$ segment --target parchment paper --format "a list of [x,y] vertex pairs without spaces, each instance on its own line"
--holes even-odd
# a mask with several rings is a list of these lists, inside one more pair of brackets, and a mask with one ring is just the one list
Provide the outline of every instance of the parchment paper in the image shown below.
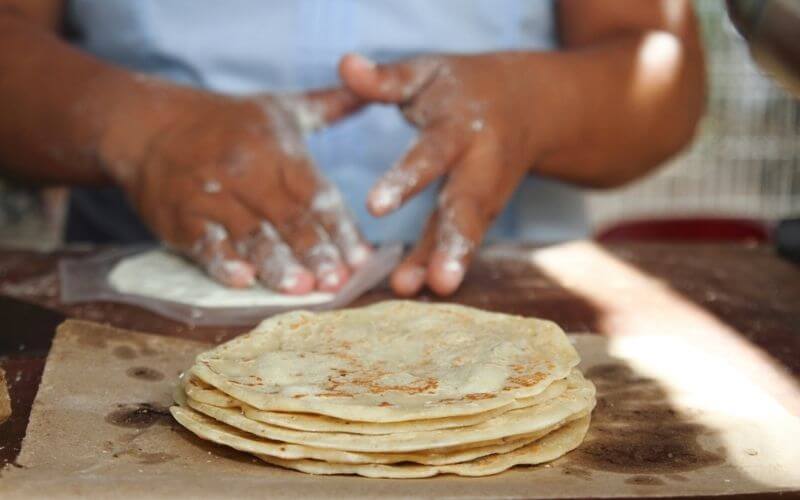
[[45,369],[18,464],[3,471],[0,486],[3,498],[60,498],[90,495],[118,498],[296,497],[527,497],[531,498],[683,495],[762,492],[800,489],[799,422],[768,396],[742,379],[721,360],[710,360],[671,339],[662,337],[607,339],[590,335],[572,336],[584,360],[582,367],[598,387],[600,398],[588,439],[579,449],[548,466],[518,468],[489,478],[461,478],[449,476],[418,480],[380,480],[341,476],[313,476],[268,466],[232,450],[202,442],[173,422],[167,411],[176,377],[208,345],[124,331],[86,322],[68,321],[60,327]]

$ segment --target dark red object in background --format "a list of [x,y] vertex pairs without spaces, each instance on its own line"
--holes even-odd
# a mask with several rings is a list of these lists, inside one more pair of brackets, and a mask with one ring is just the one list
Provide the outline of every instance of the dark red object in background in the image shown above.
[[765,243],[770,240],[770,233],[766,222],[750,219],[718,218],[698,217],[696,218],[675,218],[643,219],[620,222],[601,230],[595,235],[595,239],[602,242],[646,241],[677,242],[746,242]]

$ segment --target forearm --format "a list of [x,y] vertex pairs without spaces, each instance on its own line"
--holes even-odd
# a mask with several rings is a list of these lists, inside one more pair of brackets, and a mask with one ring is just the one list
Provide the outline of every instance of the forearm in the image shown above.
[[704,106],[704,72],[700,47],[688,45],[674,35],[659,30],[642,33],[619,36],[593,46],[544,55],[539,70],[548,81],[539,81],[538,86],[551,102],[548,108],[557,124],[558,132],[533,168],[539,173],[594,187],[607,187],[621,184],[644,174],[678,151],[691,140]]
[[[137,130],[137,116],[158,114],[158,96],[159,90],[128,72],[104,63],[74,49],[53,34],[11,12],[0,11],[0,110],[0,166],[6,174],[28,182],[59,184],[107,184],[113,182],[126,162],[133,161],[147,139],[152,135],[152,130]],[[155,125],[151,118],[147,122],[150,129]]]

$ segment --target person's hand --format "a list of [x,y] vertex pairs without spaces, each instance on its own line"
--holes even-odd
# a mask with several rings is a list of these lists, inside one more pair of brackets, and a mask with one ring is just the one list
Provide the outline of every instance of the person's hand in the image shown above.
[[[284,293],[301,294],[314,290],[335,291],[345,283],[353,270],[365,261],[371,252],[336,188],[319,174],[306,152],[301,131],[329,123],[357,109],[360,102],[349,92],[339,89],[289,96],[228,97],[181,88],[178,96],[163,99],[170,120],[159,119],[164,125],[134,147],[127,144],[123,132],[114,131],[108,140],[117,142],[116,149],[129,152],[108,162],[118,183],[122,186],[144,220],[165,243],[197,263],[218,282],[233,287],[248,287],[258,279],[266,286]],[[126,156],[134,159],[128,162],[117,159]]]
[[423,57],[388,65],[377,65],[359,55],[348,55],[340,62],[340,73],[345,85],[365,101],[397,104],[409,122],[420,129],[418,140],[403,157],[376,183],[367,200],[369,210],[376,216],[388,215],[442,175],[447,178],[438,197],[438,207],[430,217],[420,239],[412,251],[393,273],[390,283],[397,294],[414,295],[426,284],[439,294],[446,295],[455,291],[462,281],[467,267],[490,224],[505,205],[536,159],[544,144],[537,120],[523,112],[535,92],[517,72],[525,69],[525,61],[514,55],[500,55]]

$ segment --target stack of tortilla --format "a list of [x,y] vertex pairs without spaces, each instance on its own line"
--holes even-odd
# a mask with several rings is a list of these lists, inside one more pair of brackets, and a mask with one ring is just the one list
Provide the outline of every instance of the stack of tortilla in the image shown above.
[[483,476],[497,473],[519,464],[537,464],[553,460],[577,447],[584,439],[595,402],[595,387],[575,368],[580,358],[561,329],[552,322],[489,312],[451,304],[429,304],[407,301],[388,301],[365,307],[317,314],[304,311],[283,314],[264,321],[255,330],[198,356],[190,370],[182,377],[172,414],[181,424],[201,438],[250,453],[271,464],[314,474],[350,474],[386,478],[418,478],[448,473],[466,476]]

